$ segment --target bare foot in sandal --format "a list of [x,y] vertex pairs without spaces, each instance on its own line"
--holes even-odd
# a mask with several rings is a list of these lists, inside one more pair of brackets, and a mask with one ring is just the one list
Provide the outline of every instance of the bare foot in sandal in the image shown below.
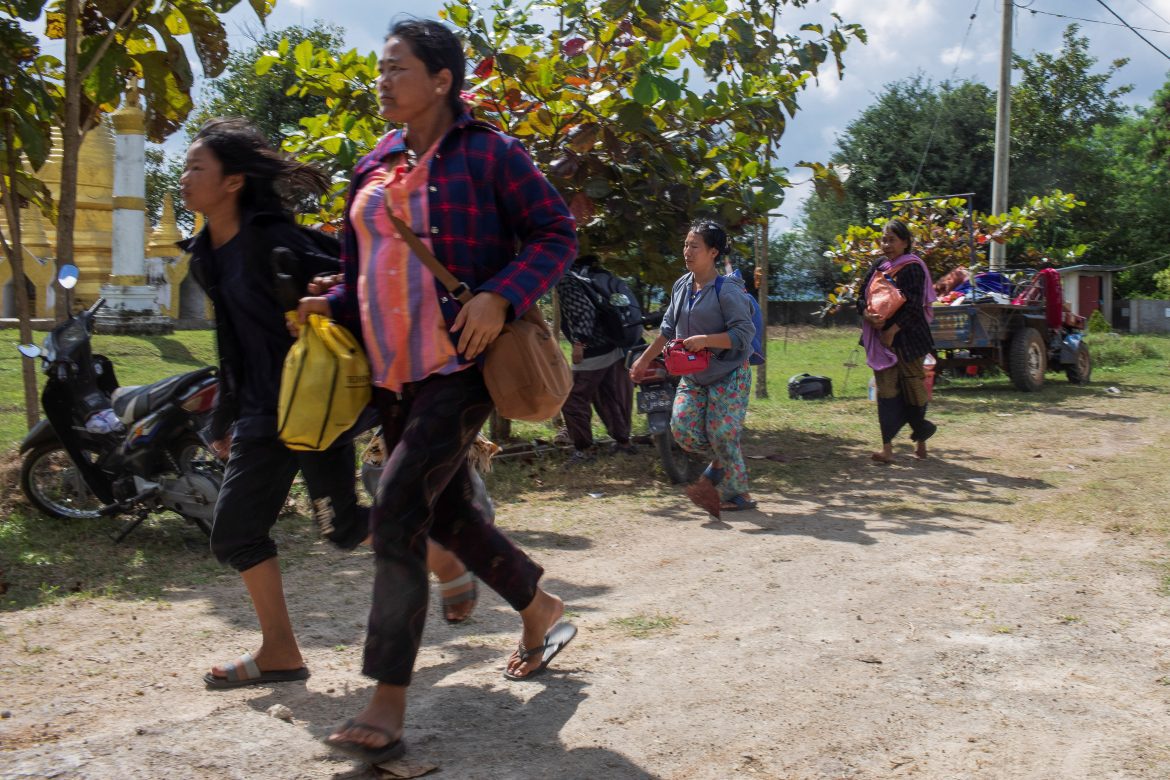
[[475,577],[467,570],[461,575],[449,581],[439,581],[439,588],[444,617],[447,623],[452,625],[462,623],[470,617],[477,603],[478,589]]
[[915,450],[915,457],[920,460],[928,458],[927,446],[925,441],[918,441]]
[[404,726],[406,687],[378,683],[370,703],[355,717],[346,721],[324,740],[325,744],[367,763],[375,764],[395,758],[405,752],[402,738]]
[[[564,602],[558,597],[539,589],[535,597],[530,605],[520,612],[523,623],[523,630],[520,644],[521,648],[537,648],[543,644],[545,636],[560,620],[564,612]],[[523,658],[519,647],[507,660],[506,675],[511,679],[522,679],[533,673],[542,664],[542,654],[534,654]]]
[[442,605],[446,621],[451,624],[460,623],[469,618],[475,607],[478,594],[477,584],[472,574],[468,572],[459,558],[442,546],[432,540],[428,540],[427,557],[428,568],[438,578]]
[[871,453],[871,459],[877,462],[888,464],[892,463],[894,459],[892,444],[884,444],[881,451]]

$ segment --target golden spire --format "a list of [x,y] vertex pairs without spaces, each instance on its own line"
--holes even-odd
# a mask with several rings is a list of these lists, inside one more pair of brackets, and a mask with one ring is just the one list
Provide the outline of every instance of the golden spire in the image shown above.
[[139,105],[139,92],[138,81],[136,77],[132,77],[129,82],[120,107],[110,115],[116,132],[121,135],[126,134],[143,135],[145,128],[145,113]]
[[157,226],[154,230],[148,243],[149,249],[146,256],[155,257],[166,257],[178,255],[179,251],[175,243],[182,239],[182,235],[177,225],[174,212],[173,202],[171,194],[167,192],[164,196],[160,218]]

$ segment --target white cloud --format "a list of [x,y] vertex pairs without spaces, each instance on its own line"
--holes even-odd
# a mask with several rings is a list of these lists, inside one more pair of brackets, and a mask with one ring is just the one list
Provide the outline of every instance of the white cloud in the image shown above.
[[955,46],[948,48],[942,50],[939,55],[939,61],[944,65],[951,66],[955,66],[963,62],[968,62],[972,60],[974,56],[970,50],[960,45]]

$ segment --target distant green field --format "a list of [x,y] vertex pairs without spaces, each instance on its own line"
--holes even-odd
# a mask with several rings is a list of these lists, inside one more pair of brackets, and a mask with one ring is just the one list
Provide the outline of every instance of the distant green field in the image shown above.
[[[791,401],[787,396],[786,383],[791,376],[804,372],[830,377],[837,401],[865,399],[870,373],[864,363],[864,354],[857,344],[857,332],[852,329],[785,328],[769,328],[767,379],[769,399],[752,399],[753,425],[769,428],[791,424],[794,414],[804,420],[836,420],[842,406],[834,403]],[[212,331],[183,331],[167,336],[140,337],[96,335],[93,349],[112,359],[121,385],[143,384],[216,362]],[[1167,384],[1164,370],[1170,351],[1170,337],[1100,335],[1089,338],[1094,357],[1094,382],[1148,381],[1162,387]],[[0,452],[16,447],[26,431],[21,384],[21,357],[14,338],[9,349],[0,349]],[[1068,383],[1060,373],[1050,373],[1045,388],[1033,396],[1015,392],[1004,375],[955,380],[955,387],[1003,390],[1004,398],[1023,404],[1052,402],[1068,391]],[[515,431],[522,436],[548,436],[548,425],[517,424]],[[44,381],[37,362],[38,388]],[[939,392],[946,395],[946,386],[940,381]],[[644,424],[636,414],[635,429]]]
[[[113,362],[120,385],[144,384],[175,374],[214,364],[216,360],[213,331],[179,331],[172,335],[144,337],[94,335],[93,350],[106,356]],[[27,430],[23,412],[24,405],[21,374],[21,361],[29,361],[17,351],[17,331],[2,331],[8,335],[9,348],[0,348],[0,451],[6,451],[17,445]],[[38,390],[43,387],[44,376],[40,372],[40,359],[31,361],[36,367]],[[45,334],[38,333],[35,340],[39,346]]]

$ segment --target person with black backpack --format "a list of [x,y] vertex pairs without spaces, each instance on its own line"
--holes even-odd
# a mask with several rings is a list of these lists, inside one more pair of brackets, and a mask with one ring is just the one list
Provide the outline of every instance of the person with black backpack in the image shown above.
[[556,287],[561,304],[561,329],[572,346],[573,388],[561,411],[574,448],[569,464],[583,463],[593,460],[592,407],[596,409],[614,443],[614,452],[633,454],[637,451],[630,440],[633,385],[623,362],[629,349],[642,341],[641,311],[636,298],[625,282],[603,267],[596,255],[587,254],[579,257]]

